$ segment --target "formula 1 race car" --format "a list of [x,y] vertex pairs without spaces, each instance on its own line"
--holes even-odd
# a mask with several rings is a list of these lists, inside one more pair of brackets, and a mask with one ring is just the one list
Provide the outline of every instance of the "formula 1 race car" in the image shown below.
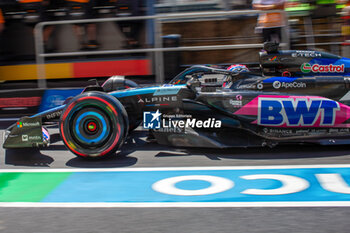
[[88,158],[99,158],[112,154],[122,146],[129,133],[143,122],[143,128],[149,129],[158,143],[181,147],[205,147],[216,148],[274,146],[280,143],[312,143],[324,145],[333,144],[350,144],[350,88],[349,84],[350,70],[350,59],[323,52],[311,51],[279,51],[274,48],[268,48],[260,54],[261,73],[248,70],[241,71],[204,66],[194,66],[177,75],[170,83],[160,86],[123,88],[129,82],[129,86],[136,86],[129,81],[117,77],[110,78],[101,86],[91,86],[86,88],[83,93],[75,97],[64,105],[29,117],[23,117],[6,131],[4,148],[36,147],[49,145],[49,136],[45,126],[54,123],[58,124],[62,139],[67,148],[78,156]]

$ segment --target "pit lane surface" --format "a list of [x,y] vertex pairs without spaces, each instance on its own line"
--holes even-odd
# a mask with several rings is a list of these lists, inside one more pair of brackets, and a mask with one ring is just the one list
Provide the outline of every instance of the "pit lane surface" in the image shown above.
[[[293,232],[348,232],[350,225],[347,220],[350,212],[350,208],[346,207],[305,208],[300,207],[296,208],[0,208],[0,229],[4,232],[280,232],[284,231]],[[284,165],[349,164],[350,158],[350,146],[334,146],[330,147],[310,146],[282,146],[271,149],[267,148],[224,150],[192,149],[177,149],[145,142],[146,132],[136,131],[117,156],[106,160],[96,161],[87,161],[77,158],[65,149],[57,134],[53,134],[51,147],[40,151],[36,150],[5,151],[0,149],[0,164],[2,169],[83,168],[143,168],[162,167],[253,166]]]

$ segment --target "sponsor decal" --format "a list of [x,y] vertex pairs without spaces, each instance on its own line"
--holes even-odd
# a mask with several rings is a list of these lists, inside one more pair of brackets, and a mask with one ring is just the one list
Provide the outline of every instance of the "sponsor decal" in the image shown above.
[[143,120],[144,122],[143,127],[146,129],[159,129],[161,126],[161,114],[158,109],[156,112],[144,112],[143,116]]
[[280,136],[278,137],[284,136],[288,137],[291,136],[295,136],[314,135],[318,135],[337,134],[339,137],[339,134],[348,134],[350,129],[346,128],[332,128],[328,129],[312,128],[307,129],[291,128],[287,129],[277,128],[263,128],[262,131],[263,133],[268,135],[271,136]]
[[176,102],[177,100],[177,96],[155,96],[151,97],[146,97],[142,99],[143,98],[139,98],[138,103],[142,104],[146,104],[146,106],[156,106],[152,103],[160,103],[157,105],[168,105],[169,102]]
[[17,122],[17,126],[18,128],[27,127],[33,127],[40,126],[40,122]]
[[29,138],[28,136],[29,140],[35,141],[39,140],[40,142],[42,139],[42,137],[40,136],[29,136]]
[[275,81],[273,82],[273,86],[275,89],[279,89],[281,86],[281,82],[279,81]]
[[311,58],[320,57],[322,56],[321,53],[314,51],[296,51],[296,52],[291,54],[292,57],[309,57]]
[[334,64],[326,65],[322,65],[316,64],[312,65],[308,63],[305,63],[301,65],[301,71],[304,73],[311,73],[309,72],[318,73],[344,73],[345,68],[344,64],[338,65],[332,65]]
[[268,126],[279,127],[318,128],[326,126],[329,128],[350,128],[350,107],[336,101],[321,97],[313,96],[295,96],[273,95],[260,95],[250,101],[240,108],[235,111],[235,115],[255,116],[256,120],[250,123]]
[[242,95],[236,95],[236,100],[242,100],[243,99]]
[[163,114],[162,117],[167,118],[192,118],[192,115],[186,114]]
[[[245,85],[240,85],[239,88],[242,89],[256,89],[256,85],[252,84],[243,84]],[[227,85],[226,87],[228,87]]]
[[[155,112],[144,112],[144,122],[143,127],[146,129],[161,129],[159,128],[168,129],[179,129],[175,131],[183,131],[184,128],[221,128],[221,121],[214,118],[209,118],[205,120],[193,118],[191,115],[183,115],[179,114],[169,115],[162,115],[158,110]],[[162,130],[162,132],[166,132],[166,130]]]
[[286,89],[291,88],[307,88],[306,83],[300,82],[286,82],[274,81],[273,83],[273,87],[276,89],[282,88],[281,87]]
[[303,65],[302,63],[301,70],[303,73],[307,73],[311,72],[311,65],[308,63],[304,63]]
[[314,98],[305,99],[301,98],[297,99],[287,98],[282,99],[276,98],[259,98],[258,105],[258,117],[257,124],[267,126],[290,126],[294,127],[299,126],[333,126],[336,118],[336,112],[340,110],[339,104],[335,101],[330,100],[326,99]]
[[51,119],[60,117],[63,112],[64,111],[58,111],[56,112],[55,112],[48,114],[45,116],[47,119]]
[[230,99],[229,101],[230,105],[232,105],[234,107],[241,107],[242,105],[242,101],[240,100],[234,100]]
[[269,61],[277,61],[277,56],[275,56],[271,58],[270,57]]
[[221,124],[222,124],[220,120],[216,120],[215,118],[210,118],[206,120],[199,120],[195,118],[190,119],[188,118],[184,120],[176,120],[168,119],[168,121],[167,122],[164,118],[163,121],[163,128],[208,128],[221,128]]
[[175,85],[181,84],[181,80],[177,80],[174,84]]
[[48,131],[44,128],[42,128],[42,136],[44,141],[49,141],[50,139],[50,135]]
[[23,126],[22,122],[17,122],[17,126],[18,128],[22,128]]
[[179,127],[175,128],[171,128],[167,127],[168,128],[162,128],[156,129],[157,132],[170,133],[183,133],[185,131],[184,128],[177,128]]
[[28,141],[28,135],[22,135],[22,141]]
[[282,74],[283,77],[290,77],[293,75],[288,71],[284,71]]
[[230,88],[233,84],[233,82],[224,82],[223,85],[224,88]]

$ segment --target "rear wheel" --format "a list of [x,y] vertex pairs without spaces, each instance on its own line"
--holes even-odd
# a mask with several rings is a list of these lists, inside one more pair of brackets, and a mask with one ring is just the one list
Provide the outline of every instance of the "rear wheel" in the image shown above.
[[98,158],[105,157],[114,153],[123,144],[128,132],[128,123],[127,114],[122,104],[115,98],[107,94],[96,92],[88,92],[75,97],[67,105],[62,115],[60,123],[60,133],[63,141],[67,148],[79,157],[90,158]]

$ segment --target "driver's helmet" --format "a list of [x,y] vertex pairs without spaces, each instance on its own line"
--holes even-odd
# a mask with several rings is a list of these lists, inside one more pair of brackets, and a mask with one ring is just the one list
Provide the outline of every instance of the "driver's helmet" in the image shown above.
[[[228,70],[236,73],[248,72],[250,71],[247,67],[246,65],[239,64],[235,64],[230,66],[226,69]],[[229,88],[231,86],[232,82],[231,78],[230,76],[226,76],[225,78],[224,76],[224,81],[222,86],[226,88]]]
[[235,64],[230,66],[226,69],[230,71],[239,73],[244,72],[249,72],[249,70],[246,65],[239,64]]

